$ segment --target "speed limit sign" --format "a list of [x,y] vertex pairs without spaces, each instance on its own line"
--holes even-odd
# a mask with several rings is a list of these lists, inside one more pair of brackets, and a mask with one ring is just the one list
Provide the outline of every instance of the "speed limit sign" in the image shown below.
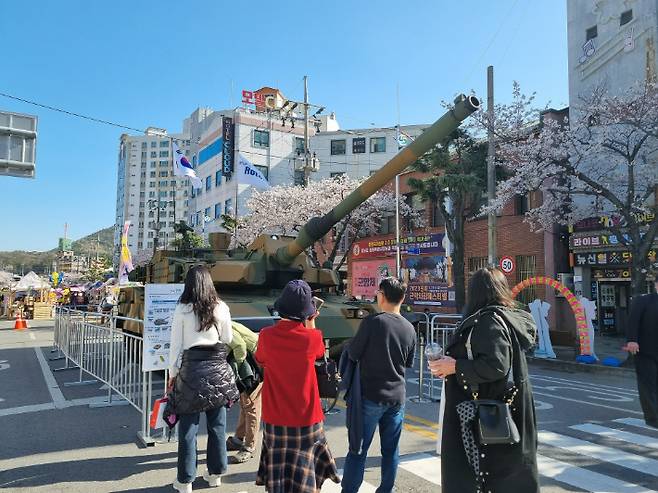
[[500,261],[500,268],[502,272],[506,274],[510,274],[514,272],[515,268],[515,264],[513,258],[509,256],[503,256]]

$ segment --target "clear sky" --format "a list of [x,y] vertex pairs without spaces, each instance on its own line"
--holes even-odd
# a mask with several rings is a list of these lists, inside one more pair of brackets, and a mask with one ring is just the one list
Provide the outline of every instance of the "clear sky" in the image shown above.
[[[396,86],[400,87],[401,124],[433,122],[443,111],[439,102],[472,89],[486,98],[486,66],[495,65],[496,101],[510,100],[512,81],[517,79],[525,92],[537,91],[537,104],[567,105],[566,0],[438,0],[372,1],[360,0],[253,2],[148,0],[76,1],[71,0],[20,2],[0,1],[0,31],[5,44],[0,91],[137,128],[156,126],[180,132],[182,120],[199,105],[222,109],[239,104],[242,89],[255,89],[267,85],[278,87],[290,98],[303,98],[302,76],[308,75],[310,100],[336,112],[341,128],[394,125],[397,121]],[[36,179],[0,178],[0,250],[40,250],[54,248],[67,222],[70,238],[78,238],[114,223],[118,143],[122,130],[75,118],[0,97],[0,109],[35,114],[39,117]]]

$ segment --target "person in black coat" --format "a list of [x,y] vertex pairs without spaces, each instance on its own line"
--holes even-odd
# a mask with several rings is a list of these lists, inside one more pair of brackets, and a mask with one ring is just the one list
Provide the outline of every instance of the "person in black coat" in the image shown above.
[[[646,424],[658,429],[658,293],[653,293],[635,298],[632,304],[628,328],[626,349],[635,356],[635,363],[639,396]],[[658,292],[658,279],[655,286]]]
[[[537,465],[537,426],[531,386],[524,352],[533,346],[537,329],[532,318],[527,312],[515,309],[511,293],[505,277],[499,269],[485,268],[473,273],[468,286],[468,301],[463,322],[459,325],[451,341],[445,349],[445,357],[428,363],[434,375],[445,379],[445,412],[442,425],[441,444],[442,493],[473,493],[481,491],[493,493],[507,493],[512,490],[527,493],[540,492]],[[467,457],[456,406],[464,401],[473,399],[473,385],[478,388],[478,398],[502,400],[509,396],[512,376],[518,390],[512,402],[512,415],[520,434],[520,443],[513,445],[478,445],[480,470],[484,479],[483,484],[476,481],[474,470]],[[467,344],[469,333],[472,360],[468,358]]]

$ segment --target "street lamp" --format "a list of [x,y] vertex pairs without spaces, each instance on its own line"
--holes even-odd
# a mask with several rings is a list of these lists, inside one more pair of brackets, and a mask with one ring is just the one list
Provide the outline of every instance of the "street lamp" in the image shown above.
[[157,251],[159,244],[160,220],[160,211],[166,211],[168,203],[167,201],[163,201],[159,199],[150,199],[147,201],[150,212],[156,210],[155,227],[153,228],[155,231],[153,246],[153,254]]

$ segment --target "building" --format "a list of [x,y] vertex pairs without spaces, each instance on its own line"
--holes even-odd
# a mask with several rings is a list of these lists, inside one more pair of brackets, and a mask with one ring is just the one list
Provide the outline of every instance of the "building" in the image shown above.
[[0,175],[30,178],[34,178],[35,174],[37,132],[37,116],[0,111]]
[[186,218],[188,191],[187,179],[173,177],[173,160],[172,139],[176,139],[178,145],[184,153],[189,154],[190,141],[189,134],[191,123],[189,119],[185,121],[183,133],[169,135],[166,130],[150,127],[146,131],[146,135],[134,136],[123,134],[120,138],[118,161],[115,245],[115,262],[117,264],[121,233],[125,221],[131,221],[131,226],[128,237],[128,245],[132,254],[145,249],[153,249],[158,245],[167,247],[174,238],[174,222]]
[[[567,4],[568,24],[568,40],[569,94],[571,118],[580,110],[581,96],[587,96],[595,87],[603,87],[613,95],[625,91],[634,85],[656,80],[656,41],[658,37],[658,3],[654,0],[569,0]],[[602,213],[597,216],[580,222],[573,227],[570,242],[573,277],[576,294],[597,301],[597,325],[602,332],[613,333],[624,333],[631,300],[630,265],[630,253],[610,230],[610,226],[619,224],[620,219],[612,213]],[[656,248],[649,253],[655,263]],[[647,217],[646,221],[651,222],[654,217]]]

